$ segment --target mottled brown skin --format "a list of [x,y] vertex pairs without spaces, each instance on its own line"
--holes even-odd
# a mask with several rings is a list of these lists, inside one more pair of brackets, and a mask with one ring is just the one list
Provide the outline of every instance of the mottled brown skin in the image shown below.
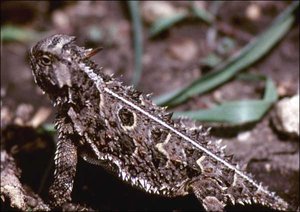
[[232,157],[225,154],[218,142],[210,140],[207,129],[185,127],[181,120],[174,122],[171,118],[171,114],[166,113],[163,108],[156,106],[150,99],[132,88],[123,86],[120,82],[102,73],[100,68],[90,60],[91,50],[85,49],[74,44],[74,38],[66,35],[55,35],[38,42],[32,49],[30,55],[32,70],[37,84],[47,93],[57,109],[56,126],[59,136],[55,160],[55,167],[54,182],[50,190],[53,205],[58,206],[71,201],[71,196],[77,161],[77,154],[89,162],[103,167],[130,184],[150,193],[173,197],[194,193],[207,211],[222,211],[227,204],[243,203],[257,203],[281,210],[287,209],[287,204],[281,199],[265,189],[233,165]]

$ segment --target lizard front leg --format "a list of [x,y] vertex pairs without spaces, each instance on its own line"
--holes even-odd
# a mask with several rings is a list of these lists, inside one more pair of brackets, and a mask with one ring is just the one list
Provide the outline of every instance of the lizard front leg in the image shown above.
[[68,135],[61,135],[58,142],[55,155],[55,163],[54,182],[50,188],[49,192],[51,200],[51,204],[55,206],[60,206],[67,202],[71,201],[71,194],[73,187],[73,183],[76,171],[77,159],[77,149],[73,142]]

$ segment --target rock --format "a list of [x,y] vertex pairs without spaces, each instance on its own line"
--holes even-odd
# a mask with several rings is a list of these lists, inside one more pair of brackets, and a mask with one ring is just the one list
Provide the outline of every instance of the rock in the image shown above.
[[15,119],[15,123],[19,125],[24,125],[31,117],[34,109],[32,105],[31,104],[27,104],[24,103],[20,104],[17,108],[15,113],[16,115]]
[[281,100],[276,104],[275,109],[275,113],[272,118],[274,118],[272,120],[276,129],[286,134],[293,136],[295,136],[295,135],[299,137],[299,94],[289,98],[285,98]]
[[238,134],[237,139],[238,141],[243,142],[247,142],[251,136],[251,132],[249,131],[245,131],[247,132],[242,132]]
[[169,3],[171,2],[163,1],[144,1],[146,2],[142,2],[141,11],[142,16],[145,22],[149,23],[147,24],[151,24],[153,23],[157,20],[163,18],[171,17],[177,14],[177,10]]
[[187,62],[190,61],[196,57],[198,51],[196,43],[193,40],[189,39],[177,39],[177,40],[172,42],[168,48],[170,56],[183,62]]
[[23,185],[20,180],[21,175],[21,171],[19,167],[17,167],[16,163],[13,157],[6,152],[5,150],[1,150],[1,179],[0,194],[2,199],[2,203],[9,204],[11,208],[7,207],[7,209],[13,209],[19,211],[50,211],[49,206],[43,202],[43,200],[28,187]]
[[247,7],[246,12],[246,17],[253,21],[256,21],[260,19],[261,17],[261,7],[260,9],[259,5],[255,4],[251,4]]
[[46,121],[48,117],[49,117],[51,113],[51,109],[46,107],[40,107],[33,117],[32,118],[28,123],[28,125],[33,127],[36,128]]

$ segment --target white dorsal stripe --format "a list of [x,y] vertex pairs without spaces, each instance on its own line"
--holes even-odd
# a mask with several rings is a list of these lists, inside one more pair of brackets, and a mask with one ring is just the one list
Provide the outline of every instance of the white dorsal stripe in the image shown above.
[[[125,99],[112,91],[106,87],[103,89],[108,93],[122,101],[145,115],[163,126],[167,128],[184,139],[189,142],[194,146],[201,150],[212,157],[216,160],[222,163],[229,168],[233,170],[242,177],[246,179],[253,184],[258,188],[259,188],[259,185],[246,175],[232,165],[221,158],[217,156],[196,142],[180,132],[168,124],[154,116],[149,113],[141,108],[137,106],[131,102]],[[266,191],[264,191],[268,193],[270,192]]]
[[206,153],[216,160],[222,163],[229,168],[233,170],[241,177],[245,179],[251,183],[262,191],[271,196],[273,196],[266,190],[242,172],[232,165],[221,158],[217,156],[205,148],[195,141],[191,139],[174,128],[162,120],[154,116],[126,99],[109,89],[109,88],[105,87],[101,89],[100,84],[100,82],[103,82],[102,79],[98,79],[101,77],[95,77],[96,74],[94,73],[92,69],[84,64],[81,64],[81,66],[87,75],[93,80],[96,85],[98,90],[101,92],[103,91],[102,89],[109,94],[125,103],[153,120],[171,131],[183,138],[194,146]]

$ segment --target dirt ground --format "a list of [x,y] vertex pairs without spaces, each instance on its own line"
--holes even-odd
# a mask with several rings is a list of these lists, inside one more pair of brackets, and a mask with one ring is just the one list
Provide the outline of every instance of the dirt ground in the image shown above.
[[[56,137],[54,133],[35,127],[27,127],[25,123],[51,124],[55,113],[49,100],[34,83],[28,60],[28,51],[36,41],[51,34],[60,33],[75,35],[79,45],[93,47],[103,46],[104,50],[95,56],[94,60],[103,67],[103,71],[116,76],[127,85],[131,85],[134,63],[132,24],[126,3],[114,1],[82,2],[33,2],[6,1],[1,4],[1,26],[12,24],[39,32],[40,37],[29,39],[23,42],[2,42],[1,49],[1,150],[5,150],[14,159],[19,170],[21,184],[29,191],[37,194],[47,203],[48,191],[53,175],[53,159]],[[220,53],[223,59],[228,57],[266,29],[278,14],[286,8],[289,2],[279,1],[240,2],[234,1],[221,4],[216,16],[219,30],[211,45],[208,32],[213,27],[198,20],[190,19],[177,24],[153,39],[148,37],[149,24],[144,23],[143,36],[144,47],[143,58],[143,74],[137,88],[146,93],[152,93],[156,96],[188,84],[211,70],[201,65],[200,60],[212,52],[216,52],[225,36],[235,40],[235,46],[230,52]],[[203,123],[208,126],[213,126],[212,135],[223,139],[228,146],[227,151],[234,154],[239,161],[248,164],[247,171],[253,174],[257,180],[262,182],[293,206],[295,210],[299,207],[299,138],[285,136],[276,131],[269,120],[274,110],[270,110],[260,122],[244,126],[228,126]],[[189,196],[182,198],[169,199],[150,195],[124,184],[100,168],[89,164],[80,159],[78,165],[73,194],[73,201],[92,208],[102,210],[161,210],[165,211],[203,210],[195,197]],[[277,88],[281,88],[280,98],[297,94],[299,86],[299,19],[285,37],[264,57],[245,71],[267,75],[275,81]],[[233,80],[204,95],[193,97],[186,102],[171,110],[188,110],[206,108],[218,101],[260,98],[264,86],[259,83],[246,83],[242,81]],[[255,206],[227,206],[228,211],[250,210],[268,211],[263,207]],[[13,210],[8,199],[1,196],[1,210]],[[187,8],[187,2],[177,1],[168,3],[177,8]],[[248,13],[250,5],[256,5],[260,12],[254,16]],[[1,156],[1,172],[5,166],[6,156]],[[202,2],[204,8],[212,8],[212,2]],[[240,139],[244,135],[248,139]],[[43,114],[47,119],[43,119]]]

